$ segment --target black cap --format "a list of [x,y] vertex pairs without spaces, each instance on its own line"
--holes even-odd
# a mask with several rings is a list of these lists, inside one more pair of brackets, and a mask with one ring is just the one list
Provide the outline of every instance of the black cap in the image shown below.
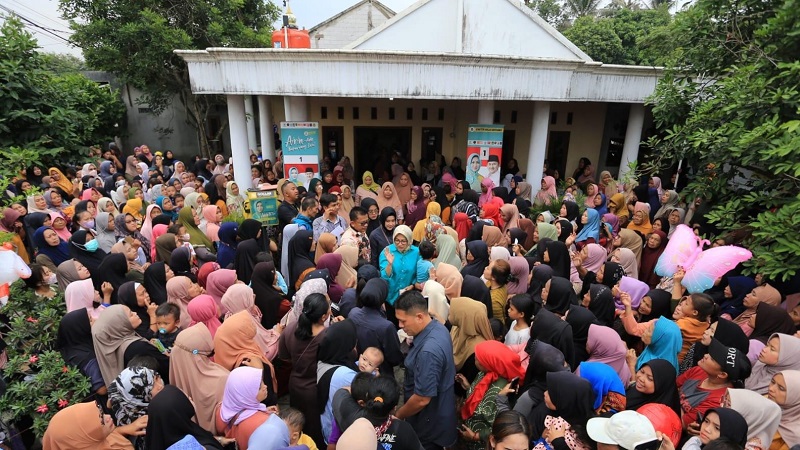
[[499,157],[496,155],[489,155],[488,161],[491,162],[495,162],[499,163]]
[[728,381],[733,382],[741,381],[750,376],[752,367],[750,362],[745,353],[733,347],[727,347],[716,339],[712,339],[711,345],[709,347],[709,354],[712,359],[720,365],[722,370],[728,374]]

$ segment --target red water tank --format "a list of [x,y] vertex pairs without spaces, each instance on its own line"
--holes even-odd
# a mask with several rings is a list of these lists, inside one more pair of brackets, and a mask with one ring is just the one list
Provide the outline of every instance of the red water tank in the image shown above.
[[[301,30],[290,28],[281,28],[273,32],[272,38],[273,48],[311,48],[310,37],[307,30]],[[288,38],[288,46],[287,43],[287,36]]]

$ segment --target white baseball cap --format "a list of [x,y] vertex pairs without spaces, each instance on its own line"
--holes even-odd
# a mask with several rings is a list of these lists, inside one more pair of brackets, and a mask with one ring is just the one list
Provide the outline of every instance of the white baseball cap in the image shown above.
[[636,444],[647,441],[650,441],[657,438],[656,432],[654,427],[647,417],[635,411],[630,410],[618,412],[609,418],[598,417],[590,419],[587,423],[587,432],[592,439],[599,443],[613,445],[617,445],[626,450],[634,450]]

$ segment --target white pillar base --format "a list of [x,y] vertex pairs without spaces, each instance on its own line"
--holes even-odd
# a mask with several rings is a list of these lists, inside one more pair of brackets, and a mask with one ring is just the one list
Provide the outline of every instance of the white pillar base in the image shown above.
[[494,124],[494,100],[478,100],[478,117],[477,124]]
[[234,178],[241,192],[243,192],[253,187],[251,175],[248,145],[248,135],[247,122],[246,118],[244,96],[240,95],[227,95],[227,103],[232,155],[234,170]]
[[644,122],[645,109],[643,104],[631,104],[623,149],[618,176],[619,179],[623,179],[626,174],[630,171],[629,167],[629,163],[637,161]]
[[248,148],[251,153],[257,153],[258,140],[257,140],[255,120],[255,113],[252,96],[246,95],[244,97],[244,101],[247,124],[247,130]]
[[547,152],[548,133],[550,117],[550,103],[538,101],[534,103],[534,112],[531,127],[531,133],[526,170],[526,181],[531,184],[534,192],[538,192],[541,185],[541,180],[543,176],[543,170],[544,162]]

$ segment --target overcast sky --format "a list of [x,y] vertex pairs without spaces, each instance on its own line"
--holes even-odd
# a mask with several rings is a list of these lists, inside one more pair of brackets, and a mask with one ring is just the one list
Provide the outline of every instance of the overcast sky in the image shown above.
[[[67,22],[61,18],[58,0],[0,0],[0,15],[5,16],[7,13],[6,9],[13,11],[47,30],[38,29],[33,25],[27,24],[28,30],[34,33],[43,51],[61,53],[69,53],[81,57],[81,50],[70,45],[64,40],[69,38],[69,28]],[[308,29],[334,15],[359,2],[361,0],[291,0],[291,7],[297,19],[299,27]],[[396,12],[400,11],[413,4],[415,0],[381,0],[382,3]],[[273,0],[279,7],[283,6],[282,0]]]

